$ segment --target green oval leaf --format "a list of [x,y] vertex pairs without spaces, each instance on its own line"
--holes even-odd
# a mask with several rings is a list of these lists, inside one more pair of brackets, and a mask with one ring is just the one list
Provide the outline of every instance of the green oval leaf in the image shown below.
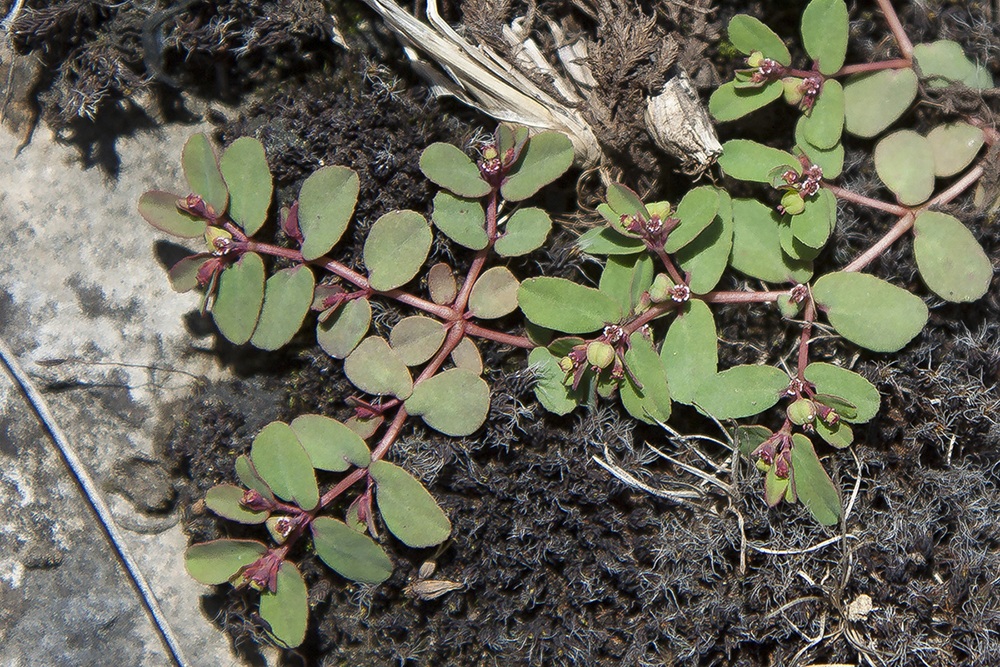
[[445,327],[439,321],[423,316],[412,316],[400,320],[390,332],[389,339],[390,346],[407,366],[416,366],[429,360],[440,348],[447,334]]
[[372,462],[369,471],[376,484],[376,499],[379,510],[388,529],[405,544],[414,548],[435,546],[447,539],[451,531],[451,523],[434,499],[418,480],[401,468],[381,460]]
[[811,163],[819,166],[822,170],[824,179],[836,179],[841,173],[843,169],[845,153],[843,145],[839,142],[829,149],[821,149],[809,142],[803,131],[803,122],[807,118],[803,115],[796,124],[795,135],[795,140],[797,147],[808,159]]
[[245,490],[234,485],[223,484],[212,487],[205,496],[205,503],[208,508],[220,516],[244,524],[259,524],[264,522],[270,514],[267,510],[254,511],[247,508],[241,503]]
[[565,384],[566,372],[559,367],[559,358],[544,347],[536,347],[529,354],[528,358],[529,368],[532,372],[535,379],[534,393],[540,404],[548,411],[558,415],[565,415],[573,411],[577,407],[578,402],[571,391],[570,387]]
[[552,224],[549,215],[540,208],[522,208],[515,212],[506,223],[503,234],[498,238],[494,246],[495,251],[501,256],[512,257],[524,255],[541,247],[545,242],[551,229]]
[[204,264],[212,259],[204,253],[192,256],[186,257],[177,262],[168,272],[168,276],[173,290],[182,293],[195,289],[199,286],[198,281],[198,273]]
[[369,273],[369,283],[376,291],[386,291],[397,288],[408,282],[415,276],[426,259],[432,243],[433,237],[430,227],[424,217],[415,211],[403,210],[388,213],[380,217],[371,228],[365,242],[363,253],[364,261]]
[[695,388],[694,402],[698,407],[719,420],[744,418],[756,415],[774,406],[788,386],[790,380],[785,372],[775,367],[762,365],[739,365],[707,378]]
[[218,585],[231,580],[241,569],[257,560],[267,552],[267,547],[260,542],[247,540],[220,539],[189,546],[185,552],[185,567],[192,578],[205,585]]
[[428,288],[432,301],[440,305],[445,305],[453,303],[457,295],[457,283],[452,268],[447,264],[442,261],[430,267],[427,276]]
[[771,81],[759,87],[739,87],[737,81],[730,81],[717,88],[712,94],[709,100],[709,110],[713,117],[720,122],[725,122],[735,120],[761,108],[780,98],[783,93],[783,87],[781,81]]
[[532,136],[521,153],[511,172],[501,187],[501,196],[510,201],[521,201],[531,196],[544,186],[554,181],[567,171],[573,162],[574,154],[572,143],[566,135],[552,131],[546,131]]
[[730,21],[728,28],[728,36],[733,45],[742,53],[749,55],[755,51],[759,51],[766,57],[772,59],[785,66],[791,65],[791,55],[780,37],[759,20],[748,15],[742,14],[736,14]]
[[408,413],[422,418],[427,425],[436,430],[450,436],[464,436],[472,434],[483,424],[488,413],[490,402],[490,393],[489,386],[478,374],[466,369],[455,368],[437,374],[416,384],[411,395],[404,403]]
[[225,150],[220,161],[220,169],[230,195],[229,216],[248,236],[252,236],[259,230],[266,220],[271,203],[273,191],[273,180],[269,170],[263,145],[255,138],[247,136],[237,139]]
[[836,224],[836,198],[829,190],[821,189],[812,201],[807,201],[806,206],[802,213],[791,217],[791,231],[797,240],[809,247],[818,250],[825,245]]
[[258,474],[249,457],[245,454],[237,457],[235,465],[236,474],[241,483],[249,489],[255,490],[265,498],[273,500],[274,496],[270,488]]
[[807,281],[812,273],[811,263],[792,259],[783,252],[780,242],[777,213],[760,202],[750,199],[734,199],[732,203],[733,208],[734,228],[731,264],[733,268],[745,274],[768,282],[777,283],[791,282],[798,283]]
[[482,206],[477,200],[457,197],[446,191],[440,191],[434,198],[432,217],[435,226],[453,241],[464,247],[479,251],[488,245],[488,239],[485,227],[485,213]]
[[223,270],[219,282],[219,286],[212,309],[212,314],[216,325],[225,338],[238,345],[248,342],[257,324],[264,298],[265,287],[264,266],[261,257],[255,253],[249,252],[242,255],[236,263]]
[[359,191],[359,177],[353,170],[342,166],[328,166],[320,169],[309,176],[302,185],[299,197],[298,219],[301,232],[304,238],[301,249],[304,259],[308,261],[322,257],[339,241],[346,229],[355,208]]
[[610,296],[621,305],[623,312],[630,312],[639,302],[643,293],[653,284],[655,266],[651,257],[647,254],[637,256],[608,257],[599,282],[599,290],[603,293]]
[[645,338],[640,331],[630,335],[629,347],[624,356],[624,362],[627,370],[626,377],[619,385],[623,404],[632,416],[646,423],[665,422],[669,419],[672,407],[668,380],[664,367],[650,341]]
[[917,96],[918,81],[915,72],[909,68],[893,70],[881,70],[876,72],[854,75],[848,78],[844,84],[845,124],[846,131],[857,136],[868,138],[878,135],[903,115]]
[[478,278],[471,292],[469,302],[469,309],[475,317],[483,319],[492,319],[502,317],[517,309],[518,305],[518,291],[519,283],[507,267],[497,266],[487,270]]
[[764,497],[766,504],[770,507],[774,507],[779,504],[785,495],[790,482],[789,478],[781,478],[777,477],[775,468],[773,465],[768,468],[765,478],[765,486]]
[[703,301],[693,299],[677,310],[675,318],[665,336],[660,356],[674,400],[690,405],[695,402],[699,386],[704,382],[715,377],[718,364],[718,348],[716,328],[711,310]]
[[454,145],[438,142],[426,147],[420,156],[419,167],[427,178],[436,184],[462,197],[478,198],[489,194],[492,188],[481,176],[478,166],[462,151]]
[[363,468],[368,466],[371,461],[370,453],[366,444],[355,432],[339,421],[321,415],[310,414],[299,416],[291,422],[290,427],[316,469],[338,472],[347,471],[352,465]]
[[578,248],[583,252],[593,255],[631,255],[645,251],[645,243],[640,239],[628,237],[608,227],[590,229],[580,236],[576,242]]
[[713,186],[701,186],[688,191],[678,205],[675,215],[680,221],[679,225],[671,232],[665,245],[666,252],[673,254],[696,238],[714,221],[719,210],[720,202],[719,190]]
[[952,122],[943,124],[937,126],[928,133],[927,138],[934,156],[935,173],[936,177],[949,177],[957,174],[968,166],[975,158],[984,143],[984,132],[979,128],[964,122]]
[[848,41],[848,11],[844,0],[812,0],[803,11],[801,29],[804,47],[811,58],[818,63],[820,73],[829,76],[838,71],[844,63]]
[[262,619],[268,623],[271,634],[279,644],[287,648],[298,647],[304,640],[308,622],[308,595],[306,585],[295,565],[287,560],[278,567],[276,592],[264,591],[261,595],[259,611]]
[[278,271],[267,280],[262,308],[257,326],[250,340],[251,344],[263,350],[276,350],[290,341],[299,330],[312,303],[315,280],[311,269],[306,264]]
[[913,47],[913,57],[920,69],[922,77],[929,88],[942,88],[955,83],[960,83],[974,89],[988,89],[993,87],[993,81],[989,70],[971,61],[966,55],[960,44],[950,40],[940,40],[929,44],[918,44]]
[[523,281],[518,291],[518,303],[527,318],[536,325],[566,333],[586,333],[603,328],[605,324],[618,322],[622,316],[621,308],[613,298],[595,289],[583,286],[562,278],[540,277]]
[[694,294],[706,294],[715,288],[729,264],[733,241],[733,226],[732,201],[727,192],[719,191],[719,211],[714,220],[696,239],[677,251],[674,257],[683,271],[690,274],[689,287]]
[[832,79],[828,79],[823,84],[821,93],[809,114],[802,117],[799,122],[803,127],[803,133],[810,144],[824,150],[829,150],[839,143],[843,131],[844,123],[845,106],[843,89],[840,83]]
[[316,553],[329,567],[347,579],[372,584],[380,584],[391,576],[393,571],[392,562],[381,548],[369,537],[356,531],[343,522],[327,517],[316,517],[311,526]]
[[853,443],[853,431],[846,421],[842,420],[831,426],[819,419],[817,419],[814,424],[815,432],[825,441],[829,444],[839,449],[843,449],[849,446]]
[[723,146],[723,153],[718,159],[718,163],[726,174],[736,179],[771,184],[774,170],[781,168],[793,169],[797,172],[801,171],[801,166],[798,160],[788,152],[760,144],[750,140],[737,139],[726,142]]
[[281,422],[272,422],[263,428],[254,440],[251,447],[250,458],[257,472],[279,498],[289,501],[293,501],[306,511],[314,509],[319,501],[319,494],[313,465],[307,453],[288,424]]
[[791,477],[793,489],[798,498],[820,524],[830,526],[838,523],[841,513],[840,497],[832,481],[822,466],[809,439],[801,434],[794,434],[791,452]]
[[215,213],[220,216],[224,214],[228,205],[229,194],[213,150],[208,138],[203,132],[191,136],[185,144],[182,153],[182,168],[191,191],[197,194],[214,209]]
[[874,160],[877,173],[885,185],[896,194],[901,204],[912,206],[924,202],[933,194],[935,182],[935,165],[934,154],[928,139],[911,130],[899,130],[883,138],[875,147]]
[[160,191],[148,191],[141,195],[138,204],[138,212],[153,227],[165,233],[182,238],[193,238],[202,237],[206,230],[206,222],[182,211],[177,207],[177,203],[180,198],[176,194]]
[[345,303],[329,318],[317,323],[317,340],[322,349],[330,356],[337,359],[344,359],[351,353],[368,331],[371,323],[371,307],[367,298],[352,299]]
[[451,354],[451,358],[456,367],[465,369],[473,372],[478,375],[482,375],[484,367],[481,355],[477,346],[470,337],[464,337],[456,346]]
[[606,195],[607,199],[607,207],[598,206],[598,211],[613,225],[620,226],[622,216],[639,216],[649,219],[650,213],[640,197],[633,190],[617,182],[613,182],[608,187]]
[[817,280],[812,290],[815,300],[826,312],[831,324],[839,334],[858,345],[877,352],[895,352],[902,348],[922,330],[928,318],[927,308],[921,299],[902,289],[870,275],[858,273],[837,272],[823,276]]
[[350,381],[361,390],[374,395],[393,395],[402,399],[410,395],[413,386],[410,373],[401,357],[389,345],[385,340],[379,337],[371,336],[362,341],[346,359],[344,365],[344,371]]
[[805,379],[814,384],[818,393],[836,396],[844,399],[855,407],[856,413],[849,417],[841,415],[844,420],[854,423],[865,423],[875,417],[880,407],[880,396],[876,387],[863,377],[855,372],[825,362],[813,362],[807,366],[804,372]]
[[986,294],[993,276],[993,265],[980,244],[964,224],[953,216],[935,211],[923,211],[916,219],[914,226],[914,253],[920,275],[931,290],[944,299],[953,302],[972,302]]

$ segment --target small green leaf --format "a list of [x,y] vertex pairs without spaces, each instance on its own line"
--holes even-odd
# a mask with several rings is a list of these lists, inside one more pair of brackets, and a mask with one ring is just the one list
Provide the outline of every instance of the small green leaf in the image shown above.
[[315,549],[318,556],[332,569],[342,576],[350,580],[372,584],[380,584],[391,576],[393,571],[392,562],[385,553],[371,538],[356,531],[343,522],[327,517],[317,517],[311,525]]
[[260,542],[247,540],[221,539],[189,546],[185,552],[185,567],[192,578],[203,584],[214,585],[225,583],[230,580],[244,567],[256,561],[267,552],[267,547]]
[[759,87],[740,87],[736,81],[730,81],[717,88],[712,94],[709,100],[709,110],[713,117],[720,122],[725,122],[735,120],[761,108],[780,98],[783,93],[783,87],[781,81],[771,81]]
[[365,241],[363,255],[365,264],[369,273],[369,283],[374,290],[387,291],[399,287],[408,282],[415,276],[426,259],[430,249],[433,237],[430,227],[424,217],[415,211],[402,210],[388,213],[380,217],[371,228]]
[[470,337],[463,337],[451,354],[451,358],[456,367],[471,371],[478,375],[482,375],[484,369],[483,364],[482,357],[476,344]]
[[446,336],[446,331],[443,325],[436,320],[423,316],[412,316],[400,320],[389,333],[389,345],[407,366],[414,366],[425,363],[439,350]]
[[609,186],[606,194],[607,198],[607,205],[611,212],[600,211],[611,224],[619,225],[621,216],[650,218],[650,213],[640,197],[633,190],[617,182],[613,182]]
[[409,396],[413,388],[411,375],[400,355],[393,350],[383,338],[371,336],[361,342],[345,360],[344,371],[350,381],[361,390],[374,395],[392,395],[402,399]]
[[895,352],[902,348],[920,333],[926,323],[928,316],[927,308],[921,299],[903,289],[867,274],[848,272],[836,272],[820,277],[813,287],[813,295],[817,302],[826,312],[831,324],[839,334],[858,345],[877,352]]
[[479,168],[467,155],[454,145],[439,142],[430,145],[422,153],[419,164],[421,170],[429,180],[461,197],[480,198],[490,193],[492,187],[482,179]]
[[518,291],[518,303],[527,318],[534,324],[566,333],[585,333],[601,329],[608,323],[616,323],[622,318],[622,310],[613,298],[595,289],[583,286],[562,278],[540,277],[523,281]]
[[857,407],[852,403],[842,397],[824,393],[817,393],[812,396],[813,402],[830,408],[836,411],[838,415],[848,421],[855,421],[858,413]]
[[264,591],[261,595],[259,611],[262,619],[268,623],[270,632],[279,644],[287,648],[293,648],[299,646],[305,638],[308,622],[308,594],[305,582],[295,565],[287,560],[278,567],[276,592]]
[[[634,332],[629,339],[629,347],[624,356],[624,362],[627,369],[626,379],[621,382],[620,388],[623,404],[632,416],[646,423],[665,422],[669,419],[671,412],[671,399],[666,372],[651,343],[639,332]],[[634,404],[626,398],[626,394],[631,394],[639,400]]]
[[832,481],[822,466],[809,439],[801,434],[794,434],[791,452],[791,475],[793,490],[798,498],[820,524],[829,526],[836,525],[841,515],[840,497]]
[[360,186],[358,175],[351,169],[340,166],[328,166],[320,169],[309,176],[302,185],[299,198],[298,218],[300,229],[304,238],[301,250],[305,261],[316,259],[327,253],[342,237],[353,214],[357,200]]
[[814,362],[805,367],[804,378],[815,385],[818,393],[836,396],[844,399],[855,407],[856,412],[853,416],[841,415],[844,420],[854,423],[864,423],[870,421],[878,412],[880,405],[880,396],[877,389],[867,380],[857,373],[828,363]]
[[319,501],[319,494],[313,465],[307,453],[288,424],[281,422],[272,422],[263,428],[254,440],[251,449],[250,458],[257,472],[278,497],[289,501],[293,501],[306,511],[314,509]]
[[479,200],[458,197],[446,191],[440,191],[434,198],[432,217],[434,225],[453,241],[464,247],[479,251],[488,245],[488,239],[485,228],[485,212]]
[[510,201],[521,201],[531,196],[544,186],[554,181],[569,169],[573,162],[574,152],[572,143],[566,135],[558,132],[546,131],[532,136],[521,153],[511,172],[501,187],[501,196]]
[[917,95],[918,82],[915,72],[911,68],[886,70],[849,76],[844,85],[845,123],[845,130],[857,136],[868,138],[876,136],[891,125],[905,113]]
[[451,523],[434,499],[418,480],[398,466],[381,460],[372,462],[369,471],[376,484],[376,499],[379,510],[388,529],[407,546],[418,548],[434,546],[447,539],[451,531]]
[[789,378],[785,372],[775,367],[763,365],[739,365],[707,378],[695,388],[694,402],[698,407],[719,420],[744,418],[756,415],[774,406],[788,386]]
[[716,375],[718,363],[717,335],[713,315],[707,304],[697,299],[693,299],[677,310],[677,315],[665,336],[660,356],[674,400],[689,405],[695,402],[699,386]]
[[846,421],[839,421],[835,424],[831,426],[820,419],[814,421],[814,427],[817,434],[825,441],[836,448],[843,449],[850,446],[853,441],[853,431]]
[[440,305],[444,305],[451,304],[455,299],[457,295],[457,284],[452,267],[442,261],[430,267],[427,276],[428,288],[432,301]]
[[682,199],[678,205],[675,216],[680,220],[679,224],[670,234],[665,246],[666,252],[673,254],[699,236],[715,219],[720,207],[720,199],[719,190],[713,186],[702,186],[690,190]]
[[844,125],[845,106],[843,89],[838,81],[829,78],[824,83],[820,94],[810,113],[802,117],[799,122],[803,127],[804,135],[810,144],[824,150],[828,150],[839,144]]
[[795,134],[795,141],[799,150],[806,156],[811,163],[819,166],[822,170],[824,179],[835,179],[842,173],[845,154],[843,145],[839,142],[829,149],[820,149],[808,141],[803,131],[803,125],[807,116],[801,116],[796,125]]
[[318,469],[336,472],[347,471],[352,465],[363,468],[368,466],[371,460],[370,453],[366,444],[357,434],[341,422],[321,415],[308,414],[299,416],[291,422],[290,426],[302,447],[309,456],[313,466]]
[[914,226],[914,254],[921,277],[930,289],[945,300],[953,302],[973,302],[986,294],[993,276],[993,267],[991,261],[977,240],[963,223],[953,216],[935,211],[923,211],[916,219]]
[[787,67],[792,63],[790,54],[780,37],[758,19],[744,14],[737,14],[730,21],[728,28],[728,36],[733,45],[742,53],[749,55],[755,51],[759,51],[765,56]]
[[213,208],[216,214],[220,216],[224,214],[228,205],[229,194],[213,150],[208,138],[203,132],[191,136],[185,144],[182,153],[182,168],[191,191],[198,195]]
[[351,353],[368,331],[371,323],[371,308],[368,299],[364,298],[350,300],[345,303],[329,318],[317,323],[317,340],[322,349],[333,358],[344,359]]
[[469,300],[469,309],[474,316],[481,319],[494,319],[504,316],[517,309],[518,303],[518,291],[519,283],[510,270],[502,266],[497,266],[489,269],[480,276],[473,287]]
[[632,255],[645,251],[645,243],[640,239],[628,237],[608,227],[590,229],[577,239],[576,244],[582,252],[593,255]]
[[508,257],[520,256],[536,250],[543,245],[551,229],[552,224],[549,216],[544,210],[537,208],[522,208],[515,212],[506,223],[504,232],[497,240],[494,246],[495,251],[501,256]]
[[630,312],[639,301],[642,294],[651,286],[654,276],[654,263],[648,254],[637,256],[612,256],[607,260],[599,282],[599,291],[612,297],[621,305],[623,312]]
[[273,493],[265,481],[260,477],[248,456],[244,454],[237,457],[235,465],[236,474],[241,483],[249,489],[255,490],[265,498],[271,500],[275,499]]
[[736,427],[733,438],[737,449],[744,455],[749,457],[758,446],[774,434],[771,430],[761,425],[741,425]]
[[198,288],[198,273],[204,264],[212,259],[209,256],[202,254],[186,257],[177,262],[169,271],[168,276],[173,290],[182,293]]
[[777,213],[763,204],[753,199],[733,199],[734,229],[732,251],[730,261],[733,268],[745,274],[768,282],[777,283],[791,282],[800,283],[808,280],[812,273],[811,263],[795,260],[787,256],[783,251],[780,243]]
[[250,340],[251,344],[263,350],[276,350],[290,341],[301,327],[312,302],[315,280],[311,269],[305,264],[276,272],[267,280],[263,304],[257,326]]
[[765,476],[765,489],[764,496],[766,504],[770,507],[774,507],[779,504],[785,496],[790,482],[790,478],[781,478],[777,477],[775,468],[773,465],[769,467]]
[[224,270],[219,280],[219,286],[212,310],[213,319],[220,332],[234,344],[240,345],[249,341],[256,326],[263,302],[265,289],[264,266],[261,257],[255,253],[249,252],[243,254],[237,262]]
[[220,169],[228,189],[230,198],[229,213],[230,218],[243,229],[248,236],[252,236],[259,230],[266,220],[271,203],[273,191],[273,180],[269,170],[263,145],[255,138],[247,136],[237,139],[225,150],[220,161]]
[[934,154],[930,143],[926,138],[911,130],[899,130],[883,138],[875,147],[874,160],[877,173],[885,185],[896,194],[901,204],[912,206],[924,202],[933,194],[935,182],[935,165]]
[[464,436],[472,434],[483,424],[489,411],[490,399],[489,385],[476,373],[458,367],[442,372],[418,383],[414,386],[412,394],[405,402],[407,412],[415,416],[421,416],[425,423],[436,430],[450,436]]
[[206,230],[206,222],[187,213],[182,211],[177,207],[177,203],[180,198],[176,194],[160,191],[148,191],[141,195],[138,204],[138,212],[153,227],[165,233],[182,238],[195,238],[202,237]]
[[829,76],[838,71],[844,63],[848,41],[848,11],[844,0],[812,0],[806,7],[802,14],[801,33],[806,51],[814,61],[818,61],[820,74]]
[[807,201],[805,209],[802,213],[791,217],[791,230],[796,239],[811,248],[820,249],[825,245],[836,224],[836,220],[830,216],[836,216],[836,197],[829,190],[821,189],[812,201]]
[[718,160],[719,165],[727,175],[737,179],[770,184],[773,178],[773,172],[780,168],[792,169],[797,172],[801,171],[801,166],[798,160],[788,152],[760,144],[750,140],[736,139],[723,143],[723,153]]
[[548,411],[558,415],[565,415],[573,411],[579,405],[570,388],[565,384],[566,374],[559,366],[559,358],[544,347],[536,347],[529,353],[528,360],[530,370],[534,373],[535,382],[534,393],[539,402]]
[[984,143],[984,132],[979,128],[964,122],[952,122],[938,125],[926,135],[934,156],[935,173],[936,177],[949,177],[957,174],[968,166],[975,158]]
[[929,44],[918,44],[913,47],[913,57],[920,69],[922,77],[929,88],[943,88],[956,82],[974,89],[988,89],[993,87],[993,81],[988,69],[973,62],[967,57],[960,44],[950,40],[940,40]]
[[728,193],[720,190],[720,204],[719,211],[714,220],[696,239],[676,252],[675,258],[682,270],[690,274],[689,286],[694,294],[705,294],[714,289],[728,266],[733,242],[733,228],[732,201]]
[[205,503],[208,508],[220,516],[243,524],[257,524],[262,523],[270,516],[267,510],[255,511],[246,508],[241,502],[244,495],[244,489],[231,484],[223,484],[212,487],[205,496]]

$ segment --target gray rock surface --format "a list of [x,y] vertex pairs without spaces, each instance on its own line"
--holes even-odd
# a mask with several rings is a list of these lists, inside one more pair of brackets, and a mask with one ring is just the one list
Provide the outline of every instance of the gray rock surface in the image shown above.
[[[198,343],[184,327],[183,315],[197,307],[198,295],[172,293],[153,246],[162,236],[146,225],[134,211],[138,195],[150,188],[182,188],[179,157],[184,140],[198,128],[174,126],[119,141],[120,177],[111,182],[98,169],[82,170],[72,149],[54,143],[45,128],[39,128],[30,144],[15,158],[18,139],[0,130],[0,161],[6,164],[0,199],[0,334],[48,400],[56,419],[97,481],[181,644],[190,665],[239,665],[224,635],[202,613],[200,596],[208,591],[185,575],[182,556],[187,541],[178,524],[173,482],[157,460],[155,441],[168,405],[194,391],[198,377],[224,378],[213,356],[198,351]],[[13,666],[166,665],[171,663],[123,570],[59,455],[9,376],[0,371],[0,601],[0,664]],[[51,359],[70,360],[52,366]]]

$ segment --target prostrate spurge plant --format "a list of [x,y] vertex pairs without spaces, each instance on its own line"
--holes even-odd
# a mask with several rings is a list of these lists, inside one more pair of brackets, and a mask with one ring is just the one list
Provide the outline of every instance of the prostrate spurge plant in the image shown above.
[[[224,539],[189,547],[188,572],[205,584],[250,585],[261,592],[260,613],[278,644],[291,647],[303,641],[308,615],[306,585],[291,559],[306,542],[332,570],[351,580],[379,584],[391,575],[392,563],[379,545],[378,520],[408,547],[430,547],[447,539],[451,523],[419,480],[384,459],[411,414],[446,436],[476,433],[488,415],[490,395],[476,338],[529,349],[539,403],[559,415],[617,394],[626,412],[646,423],[666,422],[676,401],[723,421],[752,417],[783,404],[778,431],[752,424],[735,430],[740,448],[765,472],[764,497],[768,504],[800,501],[821,524],[834,525],[842,517],[840,496],[814,450],[815,437],[839,449],[853,442],[852,425],[872,420],[881,404],[876,387],[851,370],[809,359],[814,323],[821,313],[844,339],[876,352],[897,352],[922,330],[929,313],[922,299],[861,270],[910,231],[918,270],[932,292],[949,301],[972,301],[983,295],[993,274],[989,259],[959,219],[930,209],[951,201],[979,179],[982,167],[968,168],[994,130],[959,121],[942,125],[924,136],[902,129],[879,140],[874,153],[876,171],[900,203],[875,201],[829,183],[843,169],[842,133],[873,138],[890,127],[914,102],[919,85],[991,86],[990,78],[949,41],[911,47],[888,5],[882,5],[904,57],[898,60],[845,67],[847,10],[843,0],[813,0],[802,15],[803,46],[813,60],[810,69],[794,69],[785,43],[756,19],[737,15],[728,28],[733,45],[747,55],[747,68],[713,94],[710,108],[720,121],[736,119],[782,97],[802,109],[791,153],[741,139],[728,142],[719,163],[727,176],[772,186],[776,205],[734,197],[715,185],[693,188],[678,202],[645,202],[628,188],[614,183],[599,210],[608,223],[581,236],[579,249],[607,259],[596,288],[553,277],[516,277],[502,262],[544,246],[552,224],[546,212],[520,203],[568,170],[574,153],[564,136],[501,125],[474,161],[453,145],[437,143],[423,151],[420,168],[441,190],[433,200],[432,226],[472,254],[468,271],[460,277],[444,262],[431,266],[418,284],[435,233],[423,214],[397,210],[378,218],[365,237],[362,275],[327,255],[348,229],[360,187],[358,175],[343,166],[324,167],[305,180],[296,203],[281,213],[280,225],[297,247],[282,247],[254,240],[270,213],[273,187],[261,143],[239,138],[217,160],[205,135],[194,135],[184,148],[182,162],[191,195],[147,192],[138,203],[141,215],[163,232],[186,238],[205,238],[206,250],[180,261],[169,273],[176,290],[202,288],[220,333],[235,343],[276,350],[296,335],[310,311],[317,311],[316,338],[329,356],[344,360],[344,374],[368,399],[354,398],[355,415],[344,423],[316,414],[267,425],[235,466],[243,487],[217,485],[206,496],[206,506],[228,520],[266,526],[271,542]],[[771,301],[802,330],[793,373],[764,364],[720,369],[712,304],[741,304]],[[900,217],[878,242],[840,270],[816,277],[812,264],[836,231],[838,200],[891,212]],[[373,299],[391,300],[414,313],[395,324],[387,339],[369,335]],[[774,290],[720,291],[714,289],[728,269],[775,286]],[[485,323],[521,309],[527,336],[491,329]],[[267,276],[264,257],[282,258],[294,265]],[[936,179],[958,176],[941,192],[934,194]],[[427,294],[403,289],[426,283]]]

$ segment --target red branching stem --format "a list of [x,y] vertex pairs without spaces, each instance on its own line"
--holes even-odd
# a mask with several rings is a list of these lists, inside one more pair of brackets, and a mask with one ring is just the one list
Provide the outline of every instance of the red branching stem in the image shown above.
[[790,294],[788,290],[781,290],[777,291],[714,291],[706,294],[699,298],[708,303],[754,303],[775,302],[779,296]]
[[528,349],[532,349],[538,347],[526,337],[500,332],[477,325],[470,322],[465,327],[466,334],[475,337],[489,340],[514,347]]
[[889,231],[874,244],[842,269],[846,272],[860,271],[882,254],[894,243],[911,229],[917,216],[922,212],[936,206],[940,206],[949,203],[974,184],[984,174],[982,165],[977,165],[949,187],[920,207],[911,210],[905,208],[905,212]]
[[673,261],[663,248],[656,247],[654,251],[667,271],[670,277],[676,285],[687,285],[684,277],[676,266]]
[[472,289],[487,260],[497,235],[497,211],[499,200],[499,189],[494,189],[489,196],[486,214],[486,229],[488,241],[487,246],[476,253],[465,280],[453,304],[454,311],[461,314],[465,311]]
[[798,369],[797,374],[799,380],[805,381],[804,372],[809,360],[808,350],[816,314],[816,310],[814,302],[810,295],[806,300],[804,315],[804,322],[800,338],[798,353]]
[[903,56],[908,60],[912,60],[913,46],[905,31],[898,16],[891,3],[891,0],[876,0],[882,14],[886,21]]
[[[323,494],[317,507],[311,514],[315,516],[318,512],[326,507],[355,483],[366,476],[367,472],[367,468],[358,468],[325,493]],[[400,408],[401,412],[404,409]]]
[[222,220],[221,223],[223,228],[231,234],[237,241],[244,242],[248,240],[248,238],[242,230],[230,221],[226,220]]
[[672,301],[666,301],[661,303],[655,304],[631,321],[626,323],[623,327],[626,334],[630,335],[642,327],[649,322],[681,305],[681,303]]
[[843,67],[831,76],[834,77],[840,77],[860,73],[877,71],[889,69],[904,69],[912,66],[912,62],[907,59],[900,58],[895,59],[870,63],[864,63],[849,65]]
[[882,201],[862,195],[824,181],[820,184],[842,200],[880,210],[899,216],[905,215],[909,210],[907,207]]

